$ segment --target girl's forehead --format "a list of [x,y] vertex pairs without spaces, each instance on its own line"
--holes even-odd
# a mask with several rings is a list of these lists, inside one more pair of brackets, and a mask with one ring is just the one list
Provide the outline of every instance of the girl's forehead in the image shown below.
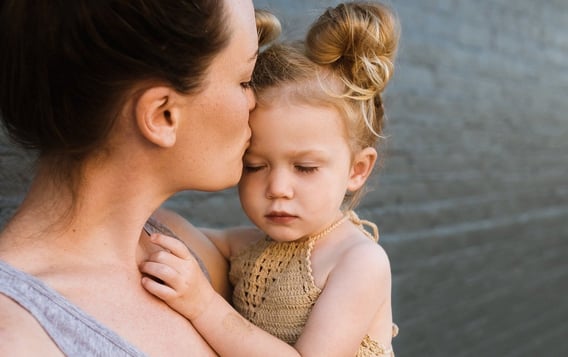
[[285,105],[281,104],[260,107],[251,113],[250,124],[252,130],[251,149],[258,150],[268,147],[275,149],[289,150],[293,151],[301,148],[320,145],[325,145],[344,144],[347,139],[345,128],[341,115],[335,108],[328,106],[304,104],[289,104]]
[[313,76],[292,81],[290,80],[283,82],[276,83],[272,86],[268,86],[260,89],[256,93],[259,103],[272,103],[276,101],[308,102],[314,102],[329,103],[336,102],[344,91],[345,87],[339,79],[333,76],[324,74],[314,74]]

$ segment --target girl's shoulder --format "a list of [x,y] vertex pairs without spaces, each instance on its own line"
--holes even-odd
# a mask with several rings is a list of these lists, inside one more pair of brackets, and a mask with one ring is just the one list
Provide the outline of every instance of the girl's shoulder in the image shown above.
[[338,252],[337,261],[337,266],[346,265],[356,267],[372,273],[386,273],[390,274],[390,262],[387,254],[383,247],[375,240],[369,239],[369,235],[358,227],[350,231],[347,238],[343,242]]
[[386,273],[390,274],[390,261],[386,252],[382,246],[376,242],[370,240],[366,237],[360,237],[360,239],[353,240],[342,252],[341,256],[339,257],[338,264],[344,264],[358,266],[362,269],[363,268],[370,273],[374,272],[379,274],[382,273]]
[[386,252],[377,242],[371,239],[356,224],[346,224],[328,237],[317,242],[311,254],[311,261],[313,274],[316,285],[320,287],[324,287],[330,278],[349,279],[358,279],[367,280],[378,279],[387,281],[390,277],[390,262]]
[[360,219],[354,211],[348,211],[348,215],[350,219],[349,232],[340,256],[338,260],[338,264],[352,264],[361,268],[367,268],[370,273],[374,272],[377,274],[388,274],[390,277],[390,262],[387,254],[383,247],[379,244],[379,231],[377,227],[373,222],[362,219]]

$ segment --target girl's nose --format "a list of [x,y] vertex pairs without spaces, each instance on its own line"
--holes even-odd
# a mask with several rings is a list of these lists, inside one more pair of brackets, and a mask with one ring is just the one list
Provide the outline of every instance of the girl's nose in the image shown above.
[[293,197],[293,190],[292,185],[290,180],[285,173],[281,170],[273,170],[268,178],[268,183],[266,191],[266,197],[269,199],[275,199],[282,198],[289,199]]

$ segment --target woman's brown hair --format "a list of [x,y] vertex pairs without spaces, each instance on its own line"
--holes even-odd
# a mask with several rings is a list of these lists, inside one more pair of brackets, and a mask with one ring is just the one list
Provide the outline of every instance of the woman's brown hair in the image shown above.
[[3,0],[0,9],[0,84],[0,114],[10,137],[26,148],[36,150],[43,156],[59,157],[57,162],[80,161],[85,156],[100,146],[113,126],[119,110],[129,92],[137,85],[144,82],[164,83],[183,93],[198,90],[205,72],[214,56],[226,46],[229,36],[224,1],[214,0],[75,0],[71,1],[51,0]]

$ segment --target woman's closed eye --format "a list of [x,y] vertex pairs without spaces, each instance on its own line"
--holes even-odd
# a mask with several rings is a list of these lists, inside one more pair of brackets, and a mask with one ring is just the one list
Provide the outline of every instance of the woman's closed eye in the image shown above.
[[266,165],[256,164],[246,164],[245,162],[244,167],[244,171],[247,173],[252,173],[257,172],[264,168],[265,166]]
[[252,81],[248,81],[246,82],[241,82],[241,87],[245,90],[251,89],[252,83]]

